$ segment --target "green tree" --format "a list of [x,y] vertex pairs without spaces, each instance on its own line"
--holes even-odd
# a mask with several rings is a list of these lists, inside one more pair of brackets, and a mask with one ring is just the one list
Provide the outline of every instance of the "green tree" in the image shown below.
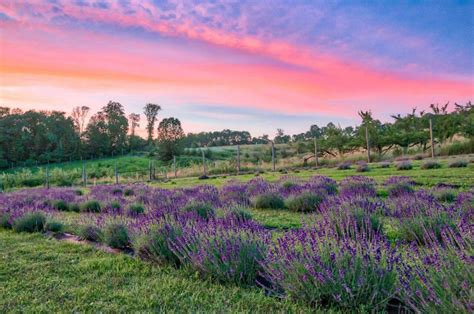
[[148,103],[144,108],[144,113],[146,117],[147,121],[147,126],[148,142],[150,146],[153,140],[153,134],[158,114],[162,107],[156,104]]
[[181,143],[184,136],[183,130],[181,126],[181,122],[176,118],[171,117],[163,119],[159,124],[158,129],[158,138],[159,155],[161,160],[167,161],[171,160],[175,155],[179,155],[182,151],[182,147]]

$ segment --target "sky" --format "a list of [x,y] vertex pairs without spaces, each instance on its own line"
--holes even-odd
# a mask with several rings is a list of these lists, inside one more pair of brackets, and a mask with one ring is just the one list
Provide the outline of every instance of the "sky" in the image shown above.
[[[0,0],[0,105],[24,109],[71,111],[73,107],[86,105],[97,111],[111,99],[123,104],[127,113],[142,113],[143,106],[149,102],[161,105],[160,118],[174,116],[181,120],[185,131],[190,132],[230,129],[251,131],[252,135],[275,134],[277,127],[290,134],[307,131],[311,124],[324,125],[331,121],[342,126],[354,125],[359,122],[358,110],[371,110],[376,118],[389,122],[392,114],[411,112],[411,108],[426,109],[432,103],[465,103],[474,98],[474,1],[285,1],[115,0]],[[142,114],[140,134],[144,134],[145,121]]]

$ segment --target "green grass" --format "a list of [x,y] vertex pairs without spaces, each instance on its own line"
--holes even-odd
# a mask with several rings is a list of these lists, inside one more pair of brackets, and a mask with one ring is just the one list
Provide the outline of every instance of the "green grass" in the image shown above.
[[144,312],[259,312],[263,313],[282,312],[295,312],[304,313],[312,311],[303,305],[296,303],[284,302],[272,297],[265,296],[262,290],[221,285],[192,276],[184,270],[150,265],[132,257],[121,254],[115,255],[99,251],[88,245],[70,244],[47,238],[40,234],[16,234],[10,231],[0,231],[0,312]]
[[[347,176],[354,175],[362,175],[374,178],[378,183],[382,183],[391,176],[410,176],[418,183],[426,187],[431,187],[439,183],[443,183],[459,185],[460,189],[468,189],[474,186],[474,164],[470,163],[467,168],[447,168],[448,160],[439,160],[443,168],[435,169],[420,169],[421,161],[414,161],[412,170],[397,171],[393,164],[390,168],[378,168],[378,164],[374,163],[368,166],[372,169],[368,172],[360,173],[355,171],[354,167],[348,170],[338,170],[335,168],[323,168],[316,170],[312,169],[295,172],[289,171],[288,175],[299,177],[303,179],[307,179],[315,175],[322,175],[327,176],[339,181]],[[237,179],[243,181],[248,181],[255,177],[254,173],[236,176],[219,176],[206,180],[200,180],[197,178],[178,178],[165,183],[154,183],[154,185],[167,188],[171,188],[191,186],[202,184],[210,184],[218,186],[225,184],[230,179]],[[283,175],[279,172],[266,172],[260,175],[263,178],[270,181],[276,181]]]

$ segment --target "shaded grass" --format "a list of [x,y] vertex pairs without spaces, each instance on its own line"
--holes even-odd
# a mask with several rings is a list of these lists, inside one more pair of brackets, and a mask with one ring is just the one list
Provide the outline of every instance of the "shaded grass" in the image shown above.
[[225,286],[199,279],[183,270],[178,270],[168,267],[153,266],[132,257],[121,254],[115,255],[98,251],[90,246],[66,243],[47,238],[39,234],[18,234],[8,231],[0,231],[0,312],[117,312],[146,311],[187,312],[309,312],[310,309],[301,304],[285,302],[264,295],[262,290]]

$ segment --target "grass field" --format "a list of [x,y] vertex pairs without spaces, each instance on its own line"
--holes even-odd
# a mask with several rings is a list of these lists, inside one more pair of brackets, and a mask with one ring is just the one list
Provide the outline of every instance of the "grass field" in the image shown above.
[[0,230],[0,312],[115,312],[259,312],[263,313],[282,312],[307,312],[311,310],[299,304],[280,301],[264,295],[261,290],[220,285],[212,282],[194,279],[192,275],[170,267],[156,267],[124,254],[116,255],[99,251],[88,245],[70,244],[47,238],[39,234],[27,235]]

